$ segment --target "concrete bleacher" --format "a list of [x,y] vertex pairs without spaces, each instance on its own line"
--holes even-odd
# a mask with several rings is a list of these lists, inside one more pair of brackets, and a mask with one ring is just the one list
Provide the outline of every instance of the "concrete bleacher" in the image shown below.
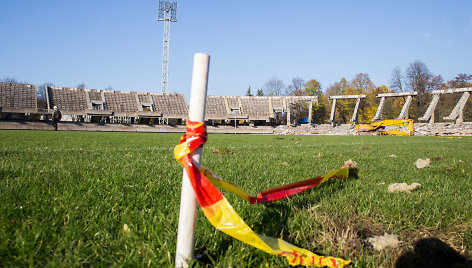
[[241,96],[222,96],[208,95],[205,119],[208,120],[234,120],[259,121],[264,121],[268,122],[275,117],[277,113],[286,113],[289,117],[291,105],[295,103],[306,102],[312,104],[313,102],[317,102],[317,98],[313,96]]
[[242,106],[243,111],[251,118],[255,120],[263,120],[268,121],[270,117],[271,112],[269,109],[269,100],[271,100],[267,97],[255,97],[245,96],[240,98]]
[[7,113],[37,113],[38,111],[37,106],[36,85],[2,82],[0,82],[0,112]]
[[48,109],[52,110],[53,106],[58,106],[61,111],[64,115],[80,116],[84,117],[89,116],[107,116],[129,118],[165,118],[186,119],[188,112],[184,94],[172,94],[124,91],[100,90],[48,86],[45,88],[47,97]]
[[206,118],[210,120],[223,120],[227,119],[228,111],[225,101],[225,98],[222,96],[215,96],[209,95],[208,97],[207,95],[206,112]]
[[137,104],[135,93],[130,92],[110,91],[104,91],[105,99],[105,103],[108,110],[113,111],[115,116],[123,116],[136,117],[132,115],[134,115],[138,110],[138,102]]
[[[93,118],[101,120],[105,117],[106,122],[140,122],[140,118],[157,118],[164,123],[166,119],[186,119],[188,114],[188,107],[183,94],[174,94],[127,91],[102,90],[51,86],[45,86],[47,108],[45,112],[51,113],[54,106],[58,106],[64,116],[64,121],[73,121],[96,122]],[[262,121],[269,122],[280,114],[286,114],[289,119],[293,103],[306,102],[312,103],[318,101],[314,96],[215,96],[209,95],[207,99],[206,120],[217,120],[221,121],[240,120],[247,122]],[[37,112],[36,86],[32,85],[7,83],[1,82],[1,90],[0,107],[4,109],[21,109],[21,112]]]
[[84,115],[87,108],[87,102],[86,95],[83,89],[71,88],[64,87],[46,86],[46,92],[48,108],[52,110],[54,106],[59,106],[63,114],[66,114]]
[[168,94],[162,93],[150,93],[151,98],[153,102],[156,111],[162,113],[163,117],[168,118],[186,119],[188,115],[188,107],[186,103],[185,98],[183,94],[179,94],[169,93]]

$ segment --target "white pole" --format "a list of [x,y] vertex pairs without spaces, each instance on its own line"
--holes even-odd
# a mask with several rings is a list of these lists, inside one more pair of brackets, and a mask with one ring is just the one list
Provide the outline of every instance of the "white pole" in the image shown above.
[[[175,267],[179,268],[184,267],[188,267],[188,261],[192,259],[194,247],[194,237],[197,203],[193,189],[189,181],[187,174],[184,169],[183,173],[181,197],[179,221],[178,228],[176,252]],[[189,120],[194,121],[203,122],[205,114],[206,100],[208,79],[209,63],[209,55],[201,53],[197,53],[194,57],[194,63],[191,89],[191,93],[189,111]],[[195,162],[199,164],[202,150],[200,146],[190,155]]]

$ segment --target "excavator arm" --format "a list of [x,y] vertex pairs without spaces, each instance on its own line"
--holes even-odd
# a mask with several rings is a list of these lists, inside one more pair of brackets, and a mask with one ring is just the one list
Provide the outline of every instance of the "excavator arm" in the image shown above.
[[[412,119],[391,119],[387,120],[383,120],[374,122],[370,124],[359,124],[354,127],[359,132],[379,132],[383,134],[391,135],[395,135],[410,136],[414,135],[414,125]],[[385,130],[385,126],[408,126],[408,133],[398,129],[394,130]]]

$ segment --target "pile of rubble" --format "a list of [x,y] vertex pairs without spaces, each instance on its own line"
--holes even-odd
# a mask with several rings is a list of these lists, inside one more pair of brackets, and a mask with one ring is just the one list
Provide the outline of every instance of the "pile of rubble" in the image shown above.
[[[277,135],[358,135],[358,133],[355,129],[353,124],[343,124],[334,126],[327,124],[323,124],[319,125],[308,125],[286,126],[286,125],[275,127],[273,133]],[[420,136],[472,136],[472,123],[468,122],[466,123],[457,124],[451,123],[437,123],[433,124],[423,123],[414,123],[415,131],[415,135]]]
[[274,134],[281,135],[356,135],[356,131],[353,124],[344,124],[338,125],[334,127],[328,124],[323,124],[319,125],[305,125],[289,126],[283,125],[285,126],[279,126],[274,129]]
[[425,123],[415,123],[415,135],[422,136],[472,136],[472,125],[471,121],[466,123],[457,124],[451,123],[437,123],[433,124]]

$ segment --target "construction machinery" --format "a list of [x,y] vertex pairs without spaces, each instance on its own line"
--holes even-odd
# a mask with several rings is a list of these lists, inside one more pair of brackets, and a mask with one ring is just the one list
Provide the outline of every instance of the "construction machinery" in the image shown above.
[[[413,119],[390,119],[388,120],[383,120],[365,124],[366,123],[356,124],[355,128],[358,133],[371,133],[389,135],[414,136],[414,128]],[[408,132],[404,131],[407,127]],[[395,127],[396,126],[399,128],[395,129]]]

